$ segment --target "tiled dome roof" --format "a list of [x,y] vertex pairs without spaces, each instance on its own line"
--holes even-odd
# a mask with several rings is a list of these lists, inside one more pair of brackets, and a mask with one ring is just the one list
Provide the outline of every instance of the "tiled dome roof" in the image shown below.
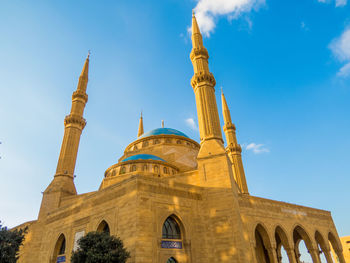
[[152,130],[141,135],[139,138],[142,138],[150,136],[159,135],[176,135],[184,137],[189,138],[188,136],[181,132],[175,129],[167,128],[159,128]]
[[123,160],[122,161],[122,162],[134,160],[154,160],[166,162],[166,161],[161,158],[154,155],[146,154],[138,154],[136,155],[135,155],[128,157]]

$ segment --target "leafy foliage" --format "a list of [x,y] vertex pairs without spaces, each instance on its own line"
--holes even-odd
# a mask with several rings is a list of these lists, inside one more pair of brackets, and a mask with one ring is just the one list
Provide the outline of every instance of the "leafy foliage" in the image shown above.
[[24,240],[24,237],[27,232],[28,228],[28,227],[23,228],[25,229],[13,230],[14,231],[9,230],[1,225],[1,220],[0,223],[0,263],[16,263],[19,257],[18,254],[19,248]]
[[119,238],[113,236],[109,236],[109,234],[104,232],[90,232],[85,236],[78,240],[79,249],[72,253],[71,262],[74,263],[125,263],[128,258],[130,257],[130,253],[124,248],[123,243]]

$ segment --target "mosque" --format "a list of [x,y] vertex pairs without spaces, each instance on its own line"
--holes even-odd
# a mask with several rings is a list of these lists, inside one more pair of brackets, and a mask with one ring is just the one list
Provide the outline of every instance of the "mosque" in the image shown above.
[[338,262],[345,263],[341,244],[330,212],[326,211],[253,196],[249,193],[241,155],[242,150],[236,139],[236,127],[232,122],[228,105],[222,93],[222,112],[224,119],[223,131],[228,145],[224,145],[214,87],[216,83],[214,76],[209,70],[208,55],[194,14],[192,20],[192,40],[193,48],[190,55],[194,70],[194,74],[191,83],[194,92],[197,109],[200,138],[200,144],[178,130],[162,127],[144,133],[142,115],[140,119],[137,140],[129,144],[116,164],[111,165],[104,173],[104,177],[98,191],[78,195],[74,183],[74,172],[80,137],[86,123],[83,115],[88,96],[86,92],[88,83],[89,57],[87,58],[80,77],[77,89],[73,94],[71,112],[64,120],[64,136],[56,172],[52,181],[43,193],[42,202],[37,220],[25,223],[17,227],[29,226],[29,231],[20,252],[20,262],[51,262],[70,262],[71,252],[77,248],[77,240],[90,231],[104,231],[121,238],[131,254],[130,263],[212,263],[219,262],[256,263],[301,262],[299,243],[303,240],[314,263],[321,263],[321,258],[326,258],[328,263],[335,262],[330,251],[334,251]]

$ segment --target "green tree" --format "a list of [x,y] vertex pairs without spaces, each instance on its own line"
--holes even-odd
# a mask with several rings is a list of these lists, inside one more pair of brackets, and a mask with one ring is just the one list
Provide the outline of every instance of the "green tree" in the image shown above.
[[7,227],[2,226],[0,220],[0,263],[16,263],[19,257],[18,254],[19,248],[24,240],[24,237],[27,232],[27,226],[23,229],[8,230]]
[[123,243],[118,237],[111,236],[107,233],[103,232],[89,232],[86,236],[82,237],[78,242],[79,248],[75,251],[73,251],[71,259],[71,263],[125,263],[128,258],[130,257],[130,253],[124,248]]

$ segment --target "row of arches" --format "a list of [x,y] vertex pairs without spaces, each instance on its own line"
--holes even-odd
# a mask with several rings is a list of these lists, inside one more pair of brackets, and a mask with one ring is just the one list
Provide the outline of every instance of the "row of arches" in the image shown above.
[[[336,262],[345,263],[342,253],[342,250],[335,236],[331,231],[329,233],[326,240],[319,231],[315,231],[313,238],[305,231],[303,227],[299,225],[294,228],[292,233],[289,237],[281,226],[276,226],[273,236],[268,234],[267,230],[262,224],[258,224],[255,229],[255,255],[258,263],[278,263],[282,262],[301,263],[307,260],[307,262],[320,263],[331,263]],[[330,250],[331,246],[336,253],[337,259],[333,259]]]
[[[142,164],[136,165],[138,164],[131,164],[133,165],[129,165],[128,170],[127,167],[125,165],[121,167],[119,173],[120,175],[124,174],[128,172],[134,172],[139,171],[148,172],[152,172],[158,174],[174,174],[177,172],[173,169],[165,166],[156,165],[158,164],[153,165],[149,164]],[[112,172],[111,176],[115,176],[115,171],[112,171]]]

